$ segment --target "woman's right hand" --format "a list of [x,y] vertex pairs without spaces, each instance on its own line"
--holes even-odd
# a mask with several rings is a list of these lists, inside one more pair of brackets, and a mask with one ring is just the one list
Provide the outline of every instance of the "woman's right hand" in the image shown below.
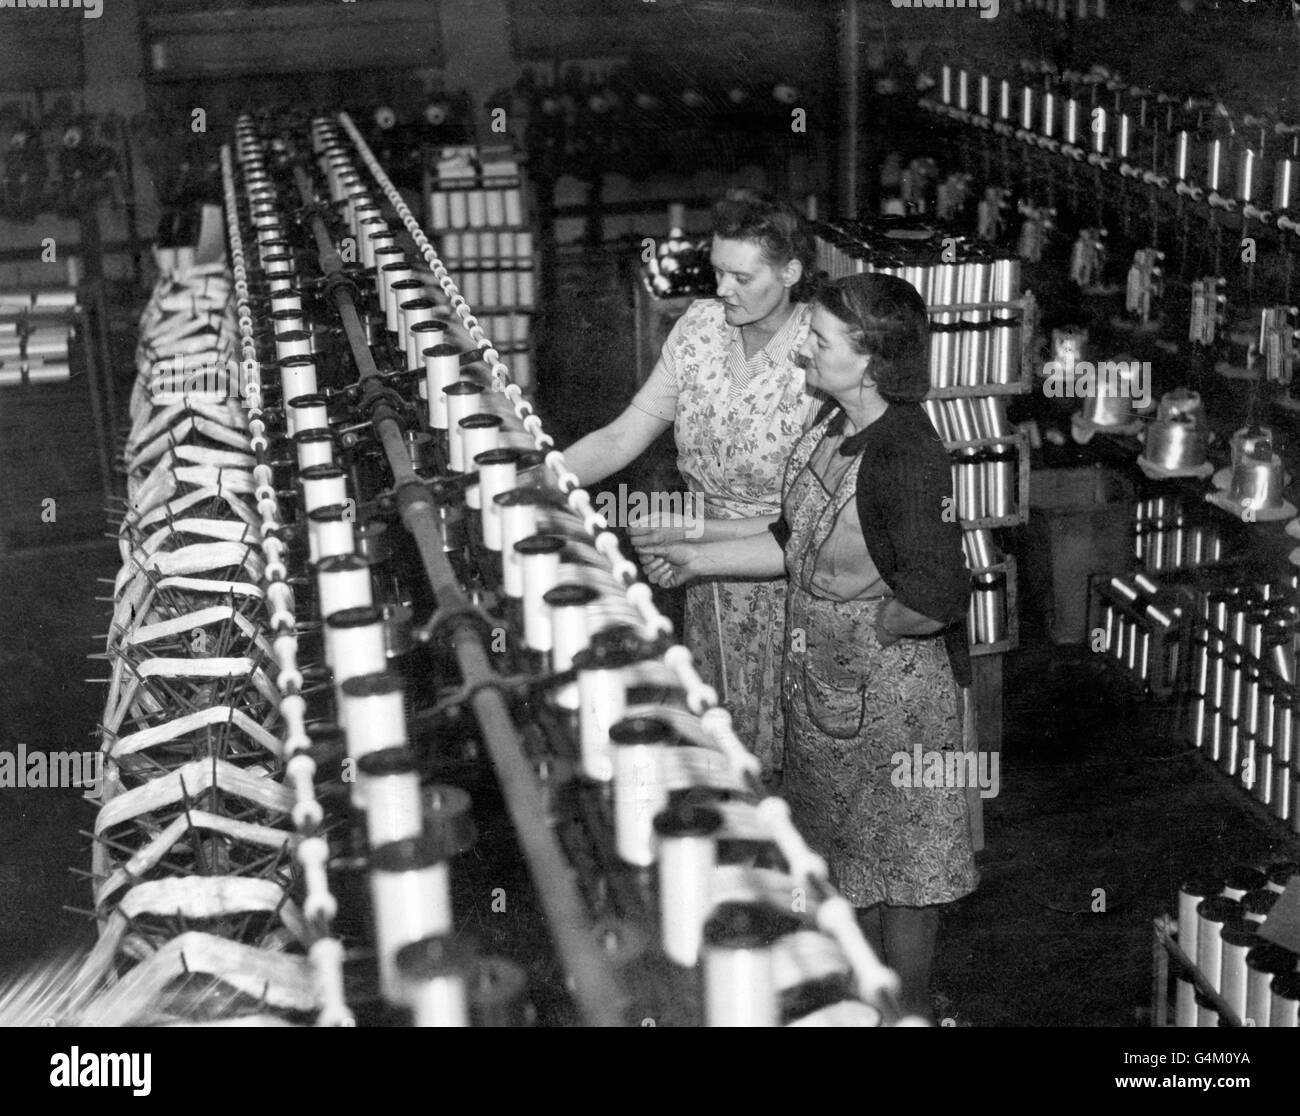
[[699,576],[701,572],[696,569],[698,554],[698,546],[688,542],[649,544],[639,552],[647,578],[654,585],[667,588],[679,587]]

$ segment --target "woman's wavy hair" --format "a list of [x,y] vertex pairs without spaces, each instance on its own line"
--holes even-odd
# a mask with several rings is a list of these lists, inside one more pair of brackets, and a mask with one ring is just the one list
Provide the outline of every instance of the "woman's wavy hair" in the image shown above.
[[713,234],[719,238],[752,241],[759,243],[767,264],[779,268],[796,258],[802,265],[802,276],[790,290],[792,302],[810,301],[821,279],[816,271],[816,243],[811,224],[790,203],[758,191],[737,189],[731,191],[713,207]]
[[924,300],[911,284],[896,276],[869,273],[849,276],[819,286],[813,297],[815,302],[846,324],[854,350],[872,357],[870,370],[882,397],[889,402],[918,402],[926,396],[931,386],[929,364],[929,318]]

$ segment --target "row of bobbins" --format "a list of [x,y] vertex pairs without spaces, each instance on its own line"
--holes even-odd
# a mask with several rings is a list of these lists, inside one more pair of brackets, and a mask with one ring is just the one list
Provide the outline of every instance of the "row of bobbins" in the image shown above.
[[[302,328],[276,331],[275,346],[288,434],[295,445],[303,510],[307,518],[308,558],[316,577],[318,610],[324,625],[324,656],[332,681],[337,719],[345,735],[348,757],[362,776],[353,786],[353,804],[365,812],[381,995],[390,1003],[411,1008],[419,1023],[465,1025],[466,1013],[449,1013],[448,1005],[435,995],[431,1016],[430,989],[442,983],[426,979],[403,979],[397,967],[398,951],[427,937],[446,935],[452,928],[448,860],[455,843],[433,838],[426,830],[423,792],[407,743],[402,676],[387,671],[389,647],[381,612],[374,607],[370,566],[357,555],[353,519],[342,511],[348,503],[347,477],[336,461],[325,396],[318,394],[314,353]],[[301,302],[291,292],[297,279],[290,254],[270,277],[273,300],[281,307],[276,325],[300,326]],[[468,796],[455,788],[437,788],[430,797],[446,817],[468,817]],[[264,205],[254,216],[259,238],[274,239],[282,231]]]

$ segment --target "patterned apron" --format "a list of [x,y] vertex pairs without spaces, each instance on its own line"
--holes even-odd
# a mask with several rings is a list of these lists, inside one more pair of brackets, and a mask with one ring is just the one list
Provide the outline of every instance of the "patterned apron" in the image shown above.
[[[792,533],[785,551],[790,576],[787,631],[790,642],[782,681],[787,713],[784,788],[795,822],[812,847],[827,859],[837,886],[855,906],[888,905],[920,906],[950,901],[970,892],[977,886],[966,793],[962,787],[923,786],[913,761],[922,753],[962,751],[962,700],[941,638],[904,639],[885,649],[875,637],[875,616],[887,597],[834,601],[810,592],[818,556],[834,532],[848,521],[864,547],[855,516],[840,516],[854,499],[861,456],[849,460],[832,453],[832,468],[844,470],[824,483],[808,464],[825,433],[827,420],[802,437],[791,458],[783,504]],[[899,785],[900,753],[907,756],[908,785]]]
[[[733,394],[724,358],[718,358],[722,335],[721,310],[709,343],[685,343],[677,353],[679,390],[674,431],[678,450],[678,466],[705,519],[736,519],[778,513],[781,482],[788,456],[800,434],[808,403],[802,371],[790,363],[764,369],[741,391]],[[767,773],[781,768],[784,733],[779,684],[786,610],[786,580],[779,578],[760,581],[710,580],[687,587],[683,639],[705,681],[714,687],[731,714],[736,734],[760,758]],[[793,311],[806,317],[810,314],[802,304]]]

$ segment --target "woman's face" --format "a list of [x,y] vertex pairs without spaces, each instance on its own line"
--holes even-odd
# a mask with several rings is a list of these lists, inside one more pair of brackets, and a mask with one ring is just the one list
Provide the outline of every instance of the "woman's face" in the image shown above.
[[868,355],[857,352],[853,346],[847,325],[819,304],[814,304],[809,333],[800,352],[804,362],[806,384],[809,389],[817,388],[836,399],[856,398],[870,359]]
[[733,328],[761,323],[769,325],[769,320],[777,318],[789,305],[789,292],[802,274],[801,264],[793,260],[780,267],[774,266],[765,259],[762,245],[756,241],[727,239],[714,236],[712,243],[710,258],[717,282],[717,297],[724,303],[726,320]]

